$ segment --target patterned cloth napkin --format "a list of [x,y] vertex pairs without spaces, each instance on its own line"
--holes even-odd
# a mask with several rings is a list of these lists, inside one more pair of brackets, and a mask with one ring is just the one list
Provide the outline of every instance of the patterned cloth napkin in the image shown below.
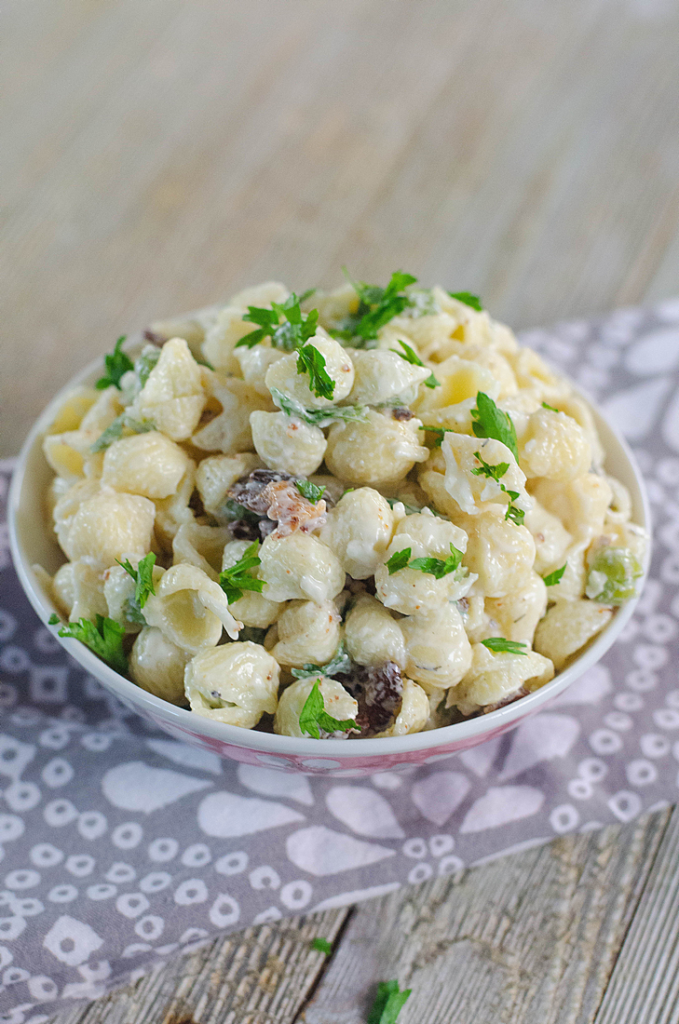
[[[679,684],[676,667],[679,604],[679,299],[649,310],[625,309],[597,321],[569,323],[523,336],[588,390],[631,440],[646,477],[655,515],[654,568],[634,619],[608,656],[544,710],[506,735],[432,766],[359,778],[324,779],[231,763],[174,741],[123,707],[68,657],[31,611],[10,564],[5,526],[0,525],[0,1015],[1,1024],[40,1024],[69,1001],[91,999],[219,933],[303,912],[342,906],[548,841],[555,836],[624,821],[676,801],[679,752]],[[6,494],[11,464],[0,464],[0,497]]]

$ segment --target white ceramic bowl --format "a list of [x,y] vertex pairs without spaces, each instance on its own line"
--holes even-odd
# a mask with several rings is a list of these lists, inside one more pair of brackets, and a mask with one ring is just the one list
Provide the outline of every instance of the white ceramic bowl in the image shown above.
[[[150,694],[102,663],[90,650],[74,639],[58,638],[70,656],[129,707],[148,718],[176,738],[240,762],[331,776],[352,776],[438,761],[512,729],[523,719],[543,708],[604,655],[630,620],[637,598],[620,607],[608,626],[578,659],[541,689],[496,711],[444,728],[401,737],[356,740],[296,738],[243,729],[202,718]],[[45,625],[55,609],[33,568],[36,563],[53,573],[65,560],[49,528],[45,514],[45,494],[53,474],[42,453],[42,439],[69,391],[78,384],[92,384],[101,373],[101,359],[96,359],[59,392],[34,425],[19,456],[9,496],[9,524],[12,554],[19,577],[31,604]],[[606,469],[629,489],[632,499],[634,521],[650,530],[650,512],[643,479],[628,446],[596,410],[592,409],[606,455]],[[639,593],[647,575],[651,552],[647,551]],[[141,337],[131,338],[126,350],[134,351],[142,342]]]

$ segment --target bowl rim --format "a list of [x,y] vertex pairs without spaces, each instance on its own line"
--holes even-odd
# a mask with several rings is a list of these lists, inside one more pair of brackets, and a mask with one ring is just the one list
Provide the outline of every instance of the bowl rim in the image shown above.
[[[594,416],[598,428],[603,424],[620,448],[630,467],[637,487],[643,522],[649,538],[635,596],[618,609],[610,623],[577,659],[541,688],[505,706],[463,722],[404,736],[361,739],[360,747],[343,739],[319,739],[287,736],[250,730],[216,721],[172,704],[148,692],[115,671],[76,639],[59,637],[52,626],[51,632],[74,660],[129,706],[138,706],[157,722],[161,719],[187,734],[203,735],[227,745],[252,750],[269,755],[296,755],[300,757],[343,760],[358,757],[382,757],[430,749],[435,756],[436,748],[454,743],[466,746],[477,736],[503,731],[516,721],[531,714],[566,690],[571,683],[601,659],[617,639],[633,615],[648,576],[651,562],[651,511],[643,476],[628,443],[608,421],[590,398],[557,368],[556,372],[568,381],[577,396],[583,399]],[[57,610],[45,593],[19,541],[18,528],[21,495],[30,457],[67,397],[74,388],[88,383],[101,372],[102,356],[98,356],[75,375],[57,392],[34,423],[15,462],[8,498],[7,513],[11,553],[18,577],[31,605],[44,625],[49,627],[48,618]],[[123,349],[133,352],[146,341],[140,332],[129,336]]]

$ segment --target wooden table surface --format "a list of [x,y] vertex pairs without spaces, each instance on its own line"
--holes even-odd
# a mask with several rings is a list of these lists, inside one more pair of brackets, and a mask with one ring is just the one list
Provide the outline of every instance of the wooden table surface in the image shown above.
[[[494,314],[519,328],[679,294],[679,4],[673,0],[91,0],[8,0],[0,10],[3,216],[0,231],[4,294],[0,359],[1,455],[15,454],[33,418],[58,386],[121,333],[228,296],[236,288],[274,276],[299,289],[338,282],[341,263],[360,277],[382,281],[397,267],[457,289],[478,291]],[[666,810],[629,826],[569,838],[368,904],[263,926],[221,940],[96,1003],[61,1015],[59,1024],[360,1024],[377,980],[395,977],[414,991],[398,1022],[405,1024],[675,1024],[679,1019],[679,818]],[[328,959],[308,948],[313,935],[334,941]]]

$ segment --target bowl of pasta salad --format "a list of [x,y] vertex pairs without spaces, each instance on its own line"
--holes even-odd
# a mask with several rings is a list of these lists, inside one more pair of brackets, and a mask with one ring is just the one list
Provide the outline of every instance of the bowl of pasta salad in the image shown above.
[[625,444],[584,396],[485,311],[476,295],[420,286],[413,276],[397,271],[384,287],[353,280],[335,291],[296,294],[275,281],[242,291],[224,305],[153,325],[142,335],[119,341],[57,396],[37,422],[22,451],[10,493],[10,536],[18,573],[34,608],[74,658],[122,701],[173,735],[236,760],[291,770],[351,775],[438,760],[505,731],[558,695],[606,652],[631,616],[648,564],[648,508],[640,474]]

